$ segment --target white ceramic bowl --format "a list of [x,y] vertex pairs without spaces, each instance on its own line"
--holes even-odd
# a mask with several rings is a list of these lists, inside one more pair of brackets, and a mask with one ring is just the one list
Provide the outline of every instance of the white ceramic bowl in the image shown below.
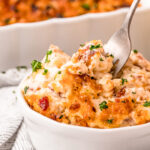
[[99,129],[83,127],[76,126],[59,123],[48,118],[36,112],[29,108],[22,95],[20,87],[18,89],[18,99],[20,110],[23,114],[24,118],[27,128],[29,134],[32,142],[36,150],[149,150],[150,148],[150,141],[149,143],[150,135],[150,123],[145,124],[136,126],[119,128],[111,129]]
[[[49,45],[52,43],[57,45],[69,54],[71,54],[78,49],[80,43],[91,40],[96,39],[101,39],[105,43],[109,38],[120,26],[128,9],[129,8],[125,8],[114,11],[106,13],[88,14],[72,18],[54,19],[49,20],[35,23],[17,24],[10,25],[8,26],[0,27],[0,71],[16,66],[29,64],[33,59],[41,59],[41,55],[43,57]],[[150,49],[149,38],[150,40],[150,0],[141,0],[142,6],[143,7],[139,8],[134,18],[132,26],[132,34],[133,48],[139,49],[148,58],[150,58],[150,54],[148,50]]]

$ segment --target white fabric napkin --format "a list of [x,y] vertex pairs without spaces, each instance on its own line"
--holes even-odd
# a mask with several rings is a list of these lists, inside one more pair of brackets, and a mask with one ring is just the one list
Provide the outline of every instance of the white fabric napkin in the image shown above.
[[17,102],[16,91],[17,87],[15,86],[12,87],[12,85],[17,85],[20,81],[20,80],[31,70],[24,67],[19,67],[15,69],[11,69],[6,72],[4,72],[0,73],[0,119],[0,150],[11,150],[9,149],[16,150],[34,150],[34,148],[31,142],[30,138],[27,133],[26,130],[25,123],[24,125],[23,117],[19,111],[19,110],[17,107]]

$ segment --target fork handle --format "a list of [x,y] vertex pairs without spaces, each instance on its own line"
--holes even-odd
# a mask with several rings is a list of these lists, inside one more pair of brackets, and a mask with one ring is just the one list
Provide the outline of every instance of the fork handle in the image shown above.
[[131,22],[136,9],[140,1],[141,0],[134,0],[129,10],[124,22],[122,28],[129,30],[128,31],[129,34]]

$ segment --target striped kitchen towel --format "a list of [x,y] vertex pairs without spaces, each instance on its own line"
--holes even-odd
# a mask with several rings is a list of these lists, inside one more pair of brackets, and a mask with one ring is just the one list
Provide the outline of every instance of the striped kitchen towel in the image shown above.
[[20,67],[18,70],[18,68],[14,69],[11,69],[6,72],[4,72],[0,73],[0,119],[0,150],[34,150],[34,148],[32,144],[29,136],[27,133],[25,125],[23,119],[23,117],[19,111],[19,110],[17,107],[17,101],[16,92],[17,86],[13,86],[12,88],[12,85],[17,85],[24,76],[24,75],[30,71],[31,70],[24,67]]

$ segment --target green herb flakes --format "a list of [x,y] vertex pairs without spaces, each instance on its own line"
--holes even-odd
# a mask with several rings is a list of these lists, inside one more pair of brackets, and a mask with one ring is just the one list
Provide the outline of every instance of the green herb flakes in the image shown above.
[[136,92],[132,92],[132,94],[136,94]]
[[146,101],[143,105],[145,107],[149,107],[150,105],[150,101]]
[[107,122],[108,124],[112,124],[113,123],[113,119],[108,119]]
[[39,69],[43,68],[42,67],[41,62],[37,61],[38,60],[33,60],[31,64],[32,68],[32,71],[35,72]]
[[82,7],[83,8],[88,11],[89,9],[90,11],[90,5],[86,3],[85,3],[81,5]]
[[101,112],[103,109],[107,109],[108,107],[107,103],[108,102],[104,101],[100,104],[99,105]]
[[84,47],[86,45],[84,44],[80,44],[80,47]]
[[48,69],[44,69],[43,75],[46,75],[48,73]]
[[26,95],[28,88],[29,90],[29,86],[25,86],[24,88],[24,92]]
[[61,71],[58,71],[58,74],[61,74]]
[[58,118],[61,119],[63,118],[63,115],[62,115]]
[[125,85],[123,84],[128,82],[127,79],[123,78],[121,80],[121,84],[123,85]]
[[110,54],[110,57],[114,58],[114,55],[112,54]]
[[19,71],[22,69],[27,69],[27,66],[18,66],[15,68]]
[[99,44],[95,45],[91,45],[90,47],[90,50],[97,49],[97,48],[101,48],[101,45]]
[[47,50],[45,62],[46,63],[50,62],[50,59],[49,61],[48,56],[52,54],[52,50],[49,50],[48,52]]
[[138,52],[138,50],[134,49],[133,51],[136,55]]
[[11,92],[14,94],[17,92],[14,90]]
[[9,24],[11,19],[9,18],[8,18],[4,20],[5,24]]
[[104,61],[102,57],[101,56],[100,61]]

